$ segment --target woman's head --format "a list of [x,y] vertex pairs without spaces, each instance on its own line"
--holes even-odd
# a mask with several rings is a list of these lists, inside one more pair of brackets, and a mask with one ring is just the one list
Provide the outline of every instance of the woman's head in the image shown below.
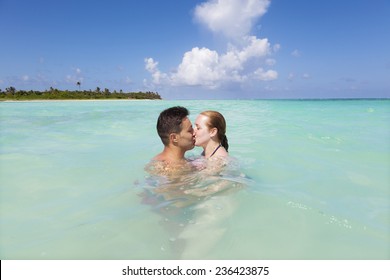
[[205,146],[210,139],[212,139],[222,144],[222,146],[228,151],[228,143],[226,135],[226,123],[225,119],[222,114],[216,111],[205,111],[200,113],[197,118],[195,122],[196,130],[195,128],[196,140],[196,146]]

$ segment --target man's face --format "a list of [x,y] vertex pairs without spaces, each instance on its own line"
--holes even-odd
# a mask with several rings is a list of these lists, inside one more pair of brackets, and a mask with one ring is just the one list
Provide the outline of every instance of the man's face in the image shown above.
[[179,132],[178,145],[181,147],[185,150],[190,150],[194,148],[195,145],[194,130],[191,122],[187,117],[183,119],[182,124],[182,129],[180,133]]

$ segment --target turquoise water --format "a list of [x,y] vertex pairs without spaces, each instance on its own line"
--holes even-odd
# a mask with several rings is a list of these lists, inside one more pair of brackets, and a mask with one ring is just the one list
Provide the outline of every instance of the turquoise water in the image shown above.
[[[78,102],[0,102],[0,259],[390,259],[390,100],[252,101],[100,101]],[[229,152],[236,160],[235,173],[222,174],[217,180],[241,183],[245,188],[223,195],[211,195],[191,206],[174,209],[171,205],[161,204],[155,207],[141,195],[147,189],[154,189],[144,167],[153,156],[162,150],[162,145],[155,130],[156,120],[160,111],[174,105],[186,106],[191,112],[190,118],[193,122],[198,113],[207,109],[217,110],[224,114],[228,125]],[[202,152],[196,147],[186,155],[195,158]]]

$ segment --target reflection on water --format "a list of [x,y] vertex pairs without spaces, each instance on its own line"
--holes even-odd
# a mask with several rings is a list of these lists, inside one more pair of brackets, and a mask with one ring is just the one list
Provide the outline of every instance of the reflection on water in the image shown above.
[[232,194],[245,187],[245,182],[249,180],[240,172],[237,163],[232,159],[205,160],[201,157],[172,167],[160,162],[151,162],[145,168],[150,175],[147,179],[141,193],[142,203],[150,205],[152,210],[161,216],[161,226],[168,232],[171,248],[160,248],[164,250],[170,250],[175,258],[194,259],[204,256],[218,243],[226,230],[224,224],[238,206]]
[[[209,259],[390,259],[390,160],[389,156],[390,148],[390,100],[320,101],[268,101],[262,100],[240,101],[179,101],[37,102],[14,103],[0,102],[0,259],[165,259],[186,258]],[[155,121],[159,112],[177,104],[191,109],[190,120],[206,108],[223,112],[227,121],[231,155],[238,159],[224,166],[223,170],[213,170],[213,161],[206,164],[195,156],[180,176],[156,176],[144,171],[145,163],[161,150],[161,142],[155,131]],[[202,152],[195,148],[191,153],[198,155]]]

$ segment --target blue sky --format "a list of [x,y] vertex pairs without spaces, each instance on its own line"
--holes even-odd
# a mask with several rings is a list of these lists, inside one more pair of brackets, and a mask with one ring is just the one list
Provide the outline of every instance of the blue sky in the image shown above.
[[65,1],[39,0],[0,0],[0,90],[12,86],[18,89],[31,90],[45,90],[51,87],[72,90],[78,89],[76,83],[81,82],[81,89],[103,89],[131,91],[157,91],[166,99],[325,98],[365,98],[390,97],[390,0],[332,0],[322,1],[300,0],[198,0],[145,0],[141,1],[121,0],[69,0]]

